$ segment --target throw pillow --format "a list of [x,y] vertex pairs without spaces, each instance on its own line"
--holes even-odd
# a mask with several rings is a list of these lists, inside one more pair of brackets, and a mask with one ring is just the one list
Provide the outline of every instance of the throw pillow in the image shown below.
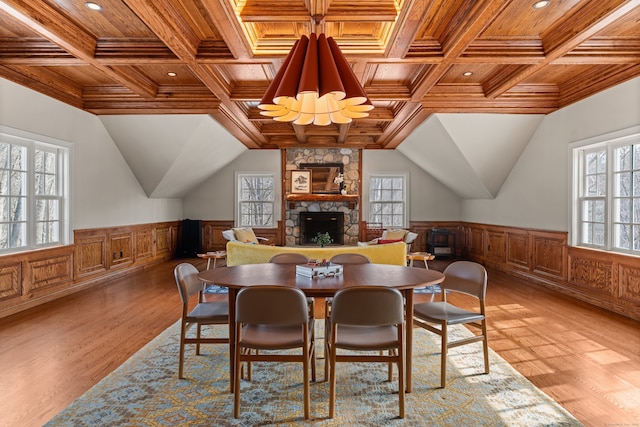
[[384,240],[396,240],[398,239],[403,240],[407,232],[407,230],[397,229],[395,230],[387,230],[385,231],[383,236]]
[[257,238],[254,232],[251,228],[233,228],[236,240],[246,243],[252,243],[257,244],[258,242]]

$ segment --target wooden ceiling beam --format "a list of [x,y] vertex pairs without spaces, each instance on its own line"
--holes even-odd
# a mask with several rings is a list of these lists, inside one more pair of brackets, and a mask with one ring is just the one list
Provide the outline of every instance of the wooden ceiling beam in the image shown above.
[[546,52],[545,58],[538,63],[518,71],[508,78],[494,79],[485,84],[485,93],[488,98],[497,98],[513,87],[551,63],[571,51],[606,27],[640,6],[640,0],[603,0],[596,2],[589,2],[573,13],[565,16],[563,20],[558,21],[555,26],[542,35],[543,44]]
[[43,76],[34,76],[31,74],[27,74],[22,70],[22,72],[18,71],[12,67],[6,67],[0,64],[0,74],[2,77],[21,85],[25,86],[72,106],[82,109],[83,105],[81,98],[81,91],[77,86],[74,91],[79,91],[80,93],[73,93],[65,88],[65,89],[58,88],[58,85],[52,85],[47,82],[43,82],[41,78]]
[[459,25],[454,31],[446,40],[442,42],[442,49],[444,53],[444,57],[441,63],[431,68],[427,74],[412,90],[412,101],[418,101],[435,85],[441,80],[450,67],[486,28],[513,0],[501,1],[503,0],[482,0],[475,3],[473,9],[470,11],[468,20],[463,25]]
[[213,21],[216,28],[220,33],[226,45],[236,60],[245,60],[253,57],[250,45],[246,38],[240,25],[230,2],[225,0],[201,0],[202,5]]
[[424,19],[429,7],[433,7],[435,2],[427,2],[419,0],[405,0],[403,9],[398,17],[396,26],[389,42],[385,56],[388,58],[404,58],[411,47],[416,41],[416,37]]
[[194,30],[190,27],[188,22],[181,16],[169,0],[157,0],[151,3],[145,0],[123,0],[162,41],[175,53],[177,57],[186,62],[192,72],[218,98],[223,102],[226,111],[220,114],[224,122],[234,127],[228,130],[232,132],[242,129],[246,132],[248,136],[252,136],[252,145],[257,142],[259,144],[267,141],[261,136],[256,134],[255,130],[246,118],[246,113],[237,107],[236,103],[229,99],[227,87],[224,80],[211,66],[199,64],[197,60],[197,53],[200,40]]
[[95,39],[77,26],[64,15],[47,4],[37,0],[1,0],[0,5],[0,10],[16,19],[36,33],[49,40],[76,57],[99,70],[99,71],[144,97],[154,97],[158,87],[148,80],[140,81],[127,74],[123,74],[109,67],[104,66],[95,59],[94,54],[97,44]]

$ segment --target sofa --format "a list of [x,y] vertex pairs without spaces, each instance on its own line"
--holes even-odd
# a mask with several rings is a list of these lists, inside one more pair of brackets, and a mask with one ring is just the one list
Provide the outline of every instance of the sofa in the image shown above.
[[362,246],[328,246],[324,247],[312,246],[273,246],[248,243],[244,243],[237,241],[228,241],[226,247],[227,255],[226,266],[233,266],[247,264],[267,263],[274,255],[282,253],[302,253],[311,259],[315,259],[320,261],[324,259],[328,260],[333,256],[339,253],[359,253],[368,257],[372,263],[399,265],[406,266],[406,245],[403,241],[393,243]]

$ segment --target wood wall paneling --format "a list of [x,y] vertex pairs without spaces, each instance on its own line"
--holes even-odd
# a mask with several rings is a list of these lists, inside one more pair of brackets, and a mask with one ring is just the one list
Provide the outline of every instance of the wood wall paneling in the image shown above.
[[[411,223],[409,229],[419,234],[411,250],[425,250],[427,232],[434,227],[451,229],[457,236],[457,257],[476,261],[485,265],[531,281],[634,319],[640,320],[640,258],[621,254],[567,246],[567,232],[549,231],[471,223],[418,221]],[[15,254],[0,256],[0,318],[119,276],[153,263],[168,259],[176,254],[180,223],[175,222],[75,231],[73,245]],[[223,250],[227,246],[221,232],[232,227],[233,221],[203,221],[203,250]],[[277,228],[254,228],[256,234],[270,239],[270,243],[281,244],[283,223],[279,222]]]
[[542,275],[549,275],[561,280],[566,280],[567,242],[565,238],[549,235],[549,233],[531,232],[533,256],[532,265],[533,271]]
[[612,289],[613,287],[613,264],[609,261],[591,258],[571,256],[569,259],[569,282],[574,285],[584,288],[590,291],[594,291],[609,295],[613,295]]
[[106,271],[108,267],[106,258],[107,250],[107,234],[94,235],[84,238],[80,238],[76,237],[75,242],[75,251],[76,255],[75,260],[77,277],[82,277]]
[[73,280],[73,258],[71,253],[65,255],[37,260],[27,263],[31,278],[30,283],[30,291],[33,292],[62,284],[69,283]]
[[485,257],[485,234],[483,229],[479,227],[470,226],[467,230],[465,234],[466,238],[466,253],[471,257]]
[[530,241],[529,234],[525,232],[517,232],[506,232],[506,263],[510,265],[513,268],[517,269],[530,270],[531,266],[531,260]]
[[155,235],[155,245],[156,255],[162,255],[171,254],[174,240],[172,231],[174,228],[168,225],[163,225],[161,226],[157,226],[154,231]]
[[[618,253],[568,246],[567,233],[563,231],[550,231],[471,223],[461,223],[464,233],[464,254],[466,258],[555,290],[570,296],[640,321],[640,258]],[[502,250],[503,244],[506,251],[504,259]],[[485,242],[487,251],[483,251]]]
[[636,305],[640,305],[640,270],[637,266],[633,266],[622,264],[619,265],[619,280],[618,291],[615,296],[620,299]]
[[154,240],[153,229],[145,229],[136,231],[135,238],[135,246],[136,244],[135,253],[136,257],[135,260],[136,262],[151,258],[154,256]]
[[22,266],[20,262],[16,262],[14,263],[0,266],[0,300],[21,296],[22,293],[21,280],[21,270]]
[[109,237],[109,242],[110,266],[113,267],[132,264],[134,260],[132,256],[134,236],[132,231],[123,231],[110,234]]
[[222,232],[234,227],[234,221],[209,221],[203,220],[202,223],[203,230],[202,231],[202,250],[205,252],[209,251],[226,250],[226,239],[222,236]]
[[176,252],[179,225],[178,221],[98,229],[78,230],[74,231],[74,244],[0,256],[0,318],[25,310],[55,299],[60,298],[82,289],[132,272],[151,264],[161,262],[172,258]]
[[506,263],[506,237],[504,231],[492,230],[486,230],[486,240],[487,244],[486,249],[486,254],[492,261],[502,263]]

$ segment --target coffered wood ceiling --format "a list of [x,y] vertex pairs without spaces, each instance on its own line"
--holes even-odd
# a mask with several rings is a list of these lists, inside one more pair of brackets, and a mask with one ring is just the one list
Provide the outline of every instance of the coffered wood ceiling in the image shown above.
[[[104,7],[100,13],[86,8],[83,0],[0,0],[0,76],[97,115],[150,114],[209,114],[250,149],[299,146],[345,146],[363,148],[395,148],[432,113],[473,112],[547,114],[640,74],[640,0],[552,0],[547,8],[535,10],[529,0],[97,0]],[[312,32],[334,36],[375,106],[369,117],[341,126],[299,126],[276,122],[260,115],[256,106],[295,40]]]

